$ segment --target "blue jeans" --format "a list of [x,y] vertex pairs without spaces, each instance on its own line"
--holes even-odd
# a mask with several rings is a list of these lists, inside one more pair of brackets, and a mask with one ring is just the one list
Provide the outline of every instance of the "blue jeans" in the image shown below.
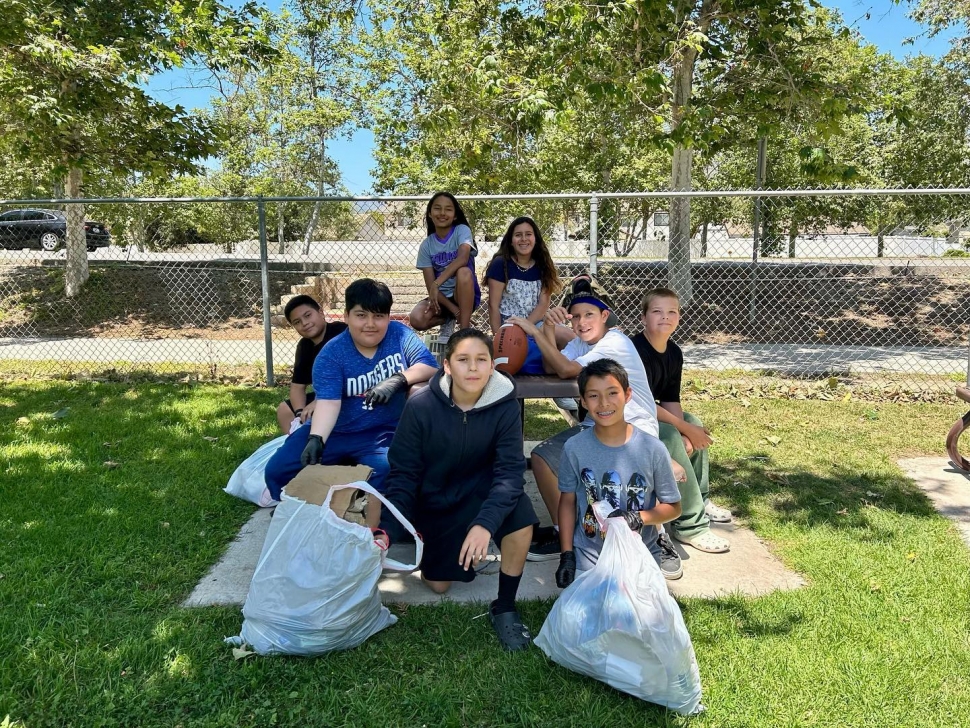
[[[393,434],[391,428],[351,433],[332,432],[327,440],[321,463],[325,465],[354,465],[359,464],[371,467],[373,471],[367,482],[380,491],[389,469],[387,453]],[[310,435],[310,423],[308,422],[288,436],[268,462],[265,471],[266,485],[274,499],[279,500],[281,491],[302,468],[301,457]]]

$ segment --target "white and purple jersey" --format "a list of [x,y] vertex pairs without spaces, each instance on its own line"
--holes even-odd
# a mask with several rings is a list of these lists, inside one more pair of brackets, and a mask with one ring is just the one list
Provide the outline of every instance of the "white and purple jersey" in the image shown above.
[[[471,270],[475,288],[475,298],[476,302],[480,300],[480,290],[475,271],[474,260],[478,252],[469,227],[461,224],[452,228],[447,237],[441,240],[434,232],[423,240],[419,248],[416,266],[419,269],[433,268],[436,278],[457,256],[461,245],[466,244],[471,248],[468,266]],[[453,276],[439,288],[440,292],[448,298],[453,298],[455,294],[455,279]]]
[[358,351],[348,331],[343,332],[325,345],[317,357],[313,367],[313,386],[318,400],[341,400],[341,409],[333,431],[344,433],[358,432],[389,426],[393,429],[400,418],[406,399],[406,390],[399,391],[387,405],[377,406],[370,410],[363,408],[363,395],[370,388],[393,375],[419,363],[437,367],[435,358],[414,331],[400,322],[390,321],[385,335],[373,357],[367,358]]

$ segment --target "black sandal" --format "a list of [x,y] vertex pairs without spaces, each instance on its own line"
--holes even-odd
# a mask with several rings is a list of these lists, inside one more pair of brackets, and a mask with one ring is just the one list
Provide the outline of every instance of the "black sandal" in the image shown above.
[[492,604],[489,609],[490,621],[503,648],[508,651],[519,651],[527,649],[531,645],[532,637],[528,629],[522,622],[520,615],[515,610],[495,615]]

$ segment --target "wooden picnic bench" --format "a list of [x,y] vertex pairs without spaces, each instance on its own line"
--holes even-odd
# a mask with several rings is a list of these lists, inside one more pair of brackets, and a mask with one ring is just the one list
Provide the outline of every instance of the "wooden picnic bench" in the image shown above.
[[[515,381],[522,419],[524,424],[525,414],[525,399],[560,398],[579,397],[578,383],[576,379],[562,379],[555,375],[517,375],[512,378]],[[413,385],[412,389],[418,389],[427,386],[427,381]]]

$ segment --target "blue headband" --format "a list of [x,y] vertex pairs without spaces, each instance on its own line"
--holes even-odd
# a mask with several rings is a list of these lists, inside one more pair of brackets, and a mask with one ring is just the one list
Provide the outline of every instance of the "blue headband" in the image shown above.
[[591,304],[602,310],[610,310],[610,306],[598,298],[594,296],[584,294],[572,298],[569,303],[569,309],[571,309],[573,305],[581,303]]

